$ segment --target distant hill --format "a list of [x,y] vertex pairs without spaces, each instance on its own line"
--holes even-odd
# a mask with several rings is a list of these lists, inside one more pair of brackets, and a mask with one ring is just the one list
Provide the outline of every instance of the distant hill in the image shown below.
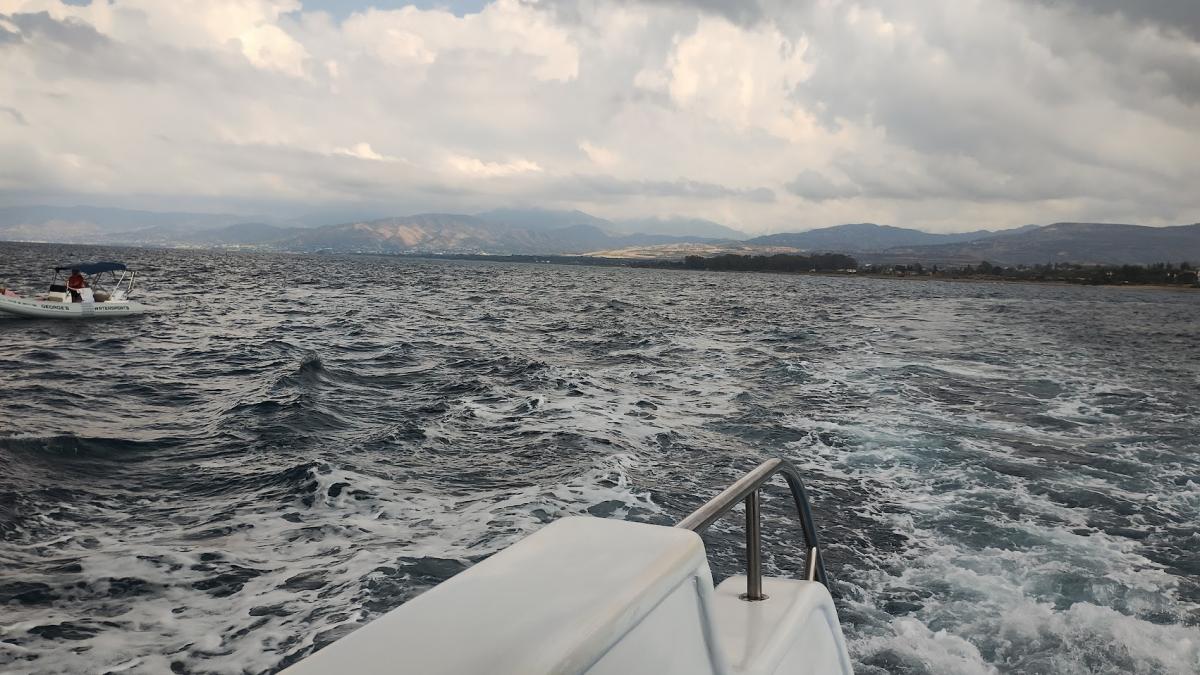
[[1151,227],[1123,224],[1087,223],[1057,223],[1041,227],[1030,228],[967,242],[890,248],[878,255],[863,258],[883,262],[896,262],[912,260],[930,263],[973,263],[985,260],[994,264],[1037,264],[1055,262],[1067,262],[1083,264],[1150,264],[1160,262],[1186,262],[1200,263],[1200,224],[1169,227]]
[[0,207],[0,240],[57,242],[64,243],[95,243],[99,240],[111,241],[109,235],[154,227],[177,228],[181,232],[219,228],[247,220],[246,216],[180,212],[155,212],[91,206],[18,206],[14,207]]
[[629,235],[613,234],[591,224],[581,223],[557,227],[550,217],[537,221],[531,226],[518,226],[500,222],[500,217],[489,214],[493,221],[482,217],[453,214],[418,214],[409,216],[335,225],[305,230],[292,237],[276,242],[276,247],[288,250],[322,250],[394,253],[574,254],[603,249],[668,243],[692,238],[635,234]]
[[747,238],[746,234],[713,221],[693,218],[655,218],[625,219],[614,221],[599,218],[578,210],[564,211],[533,209],[499,209],[476,214],[476,218],[487,222],[525,229],[549,231],[581,226],[590,226],[614,235],[661,235],[691,239],[707,239],[740,240]]
[[490,241],[492,226],[477,218],[463,215],[430,213],[411,216],[341,224],[312,228],[280,242],[282,248],[294,250],[332,250],[386,252],[407,251],[417,249],[424,243],[455,248],[461,246],[470,248],[474,242]]
[[178,225],[161,225],[138,230],[108,234],[99,238],[104,242],[147,246],[195,246],[199,247],[212,246],[216,247],[237,246],[261,246],[293,237],[306,230],[303,228],[282,227],[265,223],[248,222],[207,229],[195,229]]
[[1160,262],[1183,262],[1200,263],[1200,224],[1170,227],[1150,227],[1133,225],[1090,223],[1060,223],[1044,226],[1031,225],[1000,231],[980,230],[964,233],[940,234],[860,222],[804,232],[775,234],[722,244],[625,247],[605,250],[604,255],[612,257],[652,258],[688,255],[710,255],[719,252],[768,254],[789,251],[847,252],[863,263],[884,264],[905,264],[914,263],[954,265],[976,264],[985,260],[994,264],[1014,265],[1065,262],[1084,264],[1150,264]]
[[761,236],[746,240],[747,244],[767,246],[783,246],[812,251],[853,252],[879,252],[894,248],[965,242],[1008,234],[1014,231],[998,231],[980,230],[971,232],[943,234],[870,223],[858,223],[841,225],[795,233],[783,233]]
[[422,252],[578,253],[599,249],[717,239],[742,238],[739,232],[710,221],[694,219],[653,219],[615,223],[577,210],[521,209],[498,209],[474,215],[430,213],[391,218],[370,218],[314,227],[310,218],[265,222],[238,215],[140,211],[86,206],[29,206],[0,208],[0,240],[72,243],[104,243],[153,246],[254,247],[272,250],[410,251]]
[[284,227],[265,223],[251,222],[231,225],[221,228],[201,231],[189,237],[190,241],[198,244],[221,245],[249,245],[285,241],[306,232],[309,228],[293,227]]
[[503,209],[476,214],[428,213],[389,218],[361,220],[317,227],[295,227],[228,214],[142,211],[84,206],[0,207],[0,240],[164,246],[257,248],[262,250],[397,253],[440,253],[544,255],[608,252],[617,257],[666,257],[722,251],[757,252],[815,251],[848,253],[865,263],[975,264],[985,259],[994,264],[1033,264],[1051,262],[1110,264],[1142,264],[1186,261],[1200,264],[1200,224],[1170,227],[1093,223],[1058,223],[1041,227],[1032,225],[1010,230],[942,234],[869,223],[856,223],[801,232],[773,234],[741,241],[745,234],[711,221],[680,218],[609,221],[577,210]]

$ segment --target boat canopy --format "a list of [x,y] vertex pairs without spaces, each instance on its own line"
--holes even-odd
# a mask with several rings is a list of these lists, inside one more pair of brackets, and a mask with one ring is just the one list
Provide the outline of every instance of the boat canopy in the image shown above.
[[127,266],[123,263],[117,262],[97,262],[95,263],[82,263],[55,267],[55,272],[74,270],[78,269],[81,273],[92,275],[107,272],[127,270]]

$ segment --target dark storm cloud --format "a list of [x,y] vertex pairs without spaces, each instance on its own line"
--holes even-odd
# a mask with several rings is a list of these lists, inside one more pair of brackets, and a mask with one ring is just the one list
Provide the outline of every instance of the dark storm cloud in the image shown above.
[[48,77],[81,77],[116,80],[124,79],[153,80],[161,70],[154,59],[148,54],[137,49],[114,41],[84,22],[72,19],[56,20],[46,12],[1,16],[18,28],[24,41],[34,53],[42,73]]
[[1194,0],[1024,0],[1052,7],[1072,6],[1082,12],[1094,14],[1120,14],[1133,21],[1151,23],[1163,28],[1178,30],[1200,39],[1200,2]]
[[18,124],[22,126],[28,126],[28,123],[20,111],[14,108],[6,106],[0,106],[0,113],[4,113],[8,115]]
[[[1114,12],[1105,8],[1116,3],[1076,3],[1063,20],[1032,25],[1032,29],[1045,32],[1038,40],[1055,56],[1069,63],[1090,61],[1103,63],[1107,77],[1115,86],[1106,93],[1128,105],[1136,106],[1148,99],[1171,97],[1192,103],[1200,101],[1200,2],[1190,0],[1186,2],[1167,2],[1127,3],[1131,6]],[[1039,72],[1042,85],[1051,80]],[[1092,93],[1085,90],[1076,90],[1080,93]],[[1083,67],[1095,67],[1094,63]]]
[[[267,93],[285,94],[296,91],[297,83],[276,78],[274,74],[260,69],[248,68],[245,56],[225,45],[215,50],[188,49],[172,45],[150,45],[133,42],[119,42],[99,32],[91,25],[73,18],[55,19],[45,12],[0,16],[18,27],[23,45],[35,62],[39,78],[44,82],[59,80],[76,80],[92,82],[144,82],[162,86],[166,83],[204,88],[219,87],[227,94],[261,96]],[[68,97],[65,93],[46,92],[47,96]],[[138,17],[139,13],[125,12],[125,16]]]
[[[1180,37],[1162,40],[1157,32],[1140,31],[1124,20],[1084,13],[1084,9],[1046,9],[1032,0],[1020,0],[991,23],[978,13],[941,14],[921,5],[880,1],[880,14],[852,21],[825,20],[805,56],[815,65],[814,75],[795,90],[794,99],[815,112],[825,127],[835,129],[845,120],[871,120],[892,146],[883,157],[867,154],[835,155],[834,165],[852,181],[850,186],[833,186],[822,175],[801,175],[787,187],[791,193],[814,200],[859,191],[864,198],[1027,203],[1055,199],[1149,199],[1163,191],[1186,189],[1187,173],[1163,171],[1163,161],[1146,153],[1146,148],[1196,128],[1196,104],[1200,102],[1200,46]],[[1177,18],[1166,5],[1156,13],[1147,7],[1145,20]],[[912,30],[904,40],[892,39],[904,26]]]
[[[0,47],[10,44],[17,44],[23,42],[22,36],[17,32],[7,30],[2,26],[0,26]],[[8,18],[6,15],[0,14],[0,19]]]
[[[767,6],[772,0],[617,0],[617,4],[629,7],[659,7],[673,9],[695,10],[700,13],[720,16],[735,24],[746,26],[751,25],[770,19],[771,14]],[[583,5],[590,0],[553,0],[537,6],[553,10],[562,19],[574,22],[579,22],[583,13]],[[790,3],[792,9],[809,0],[795,0]]]
[[91,52],[97,51],[112,44],[111,40],[102,35],[91,26],[81,21],[70,19],[62,21],[52,18],[48,12],[22,13],[2,16],[31,38],[43,37],[52,42],[59,43],[74,49]]
[[1102,195],[1118,198],[1136,195],[1140,200],[1170,200],[1183,185],[1116,168],[1057,159],[1054,171],[1041,171],[1022,166],[1006,169],[968,157],[927,157],[919,162],[881,162],[876,159],[847,156],[836,162],[839,169],[848,176],[853,185],[839,188],[866,198],[922,202],[945,200],[964,200],[979,204],[1034,203],[1050,200],[1087,199]]
[[722,16],[735,23],[744,24],[756,23],[766,17],[763,5],[756,0],[625,0],[632,3],[650,5],[663,5],[679,7],[691,7],[706,12]]

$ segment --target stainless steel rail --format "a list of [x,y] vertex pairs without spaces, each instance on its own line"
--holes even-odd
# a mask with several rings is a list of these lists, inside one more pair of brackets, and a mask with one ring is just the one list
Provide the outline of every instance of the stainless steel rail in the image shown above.
[[747,592],[742,598],[753,601],[767,599],[762,593],[760,487],[777,474],[784,475],[798,512],[807,552],[806,577],[829,587],[810,506],[799,472],[790,462],[782,459],[771,459],[755,468],[714,498],[678,523],[676,527],[702,532],[741,502],[745,502],[746,528],[746,562]]

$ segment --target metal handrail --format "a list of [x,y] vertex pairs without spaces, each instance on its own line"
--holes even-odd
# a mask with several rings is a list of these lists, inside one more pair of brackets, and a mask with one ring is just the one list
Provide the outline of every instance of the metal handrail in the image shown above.
[[745,503],[746,509],[747,591],[743,599],[754,601],[767,599],[762,592],[760,487],[777,474],[783,475],[789,487],[799,515],[807,553],[806,578],[829,587],[810,506],[799,472],[790,462],[777,458],[761,464],[677,524],[676,527],[701,533],[741,502]]

